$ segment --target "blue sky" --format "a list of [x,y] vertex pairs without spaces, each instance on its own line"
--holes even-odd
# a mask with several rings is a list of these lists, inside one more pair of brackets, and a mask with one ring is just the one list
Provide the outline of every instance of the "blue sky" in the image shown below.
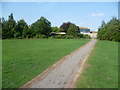
[[109,21],[113,16],[118,17],[118,3],[116,2],[2,2],[2,16],[6,19],[8,19],[9,14],[12,13],[14,14],[14,19],[17,21],[21,19],[24,19],[28,24],[29,25],[36,21],[42,16],[43,16],[49,20],[52,24],[52,26],[57,26],[59,27],[63,22],[67,22],[69,21],[73,23],[74,23],[79,26],[86,27],[90,28],[92,30],[97,31],[97,29],[101,24],[102,20]]

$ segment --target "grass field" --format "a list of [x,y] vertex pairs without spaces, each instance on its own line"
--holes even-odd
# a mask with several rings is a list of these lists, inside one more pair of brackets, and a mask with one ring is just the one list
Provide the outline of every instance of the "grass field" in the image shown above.
[[2,87],[2,40],[0,38],[0,90]]
[[27,82],[38,75],[46,69],[52,65],[60,59],[66,55],[70,53],[81,46],[87,43],[90,40],[84,39],[53,39],[33,40],[31,39],[27,40],[23,39],[19,40],[15,39],[17,40],[3,40],[2,45],[3,43],[3,52],[2,50],[3,56],[2,54],[3,58],[3,76],[2,78],[3,88],[13,88],[20,87]]
[[84,67],[84,71],[81,74],[77,82],[76,87],[79,88],[118,88],[118,44],[117,42],[105,41],[98,41],[95,48],[92,53],[88,60],[87,59],[86,63]]

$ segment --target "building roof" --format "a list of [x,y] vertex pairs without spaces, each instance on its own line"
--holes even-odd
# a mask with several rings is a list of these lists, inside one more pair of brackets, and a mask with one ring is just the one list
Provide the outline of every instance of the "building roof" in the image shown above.
[[81,29],[88,29],[90,28],[84,27],[78,27]]

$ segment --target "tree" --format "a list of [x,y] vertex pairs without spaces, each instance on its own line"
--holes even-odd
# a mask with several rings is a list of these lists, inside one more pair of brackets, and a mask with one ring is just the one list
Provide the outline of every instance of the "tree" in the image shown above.
[[42,35],[49,36],[49,35],[51,31],[51,22],[49,22],[46,18],[42,17],[41,18],[31,25],[31,30],[33,30],[33,36],[40,35],[41,34]]
[[[120,41],[119,34],[120,36],[120,32],[119,29],[120,31],[119,25],[120,27],[120,22],[117,18],[113,17],[107,24],[106,26],[107,30],[106,34],[107,40],[114,41]],[[107,36],[107,34],[108,34],[108,35]]]
[[2,19],[0,17],[0,28],[2,28]]
[[80,33],[80,29],[78,25],[77,28],[77,33]]
[[68,23],[64,23],[60,26],[61,30],[62,28],[64,32],[67,32],[69,28],[72,23],[70,22],[66,22]]
[[99,40],[104,39],[104,35],[105,29],[106,24],[104,20],[103,20],[99,29],[98,30],[98,38],[101,39]]
[[2,37],[3,39],[10,38],[14,38],[15,29],[16,23],[16,22],[13,17],[13,14],[11,13],[8,18],[8,20],[4,20],[6,19],[2,18]]
[[61,32],[64,31],[60,28],[56,27],[52,27],[52,32]]
[[113,17],[112,19],[105,24],[105,22],[102,22],[101,26],[98,30],[98,39],[103,40],[117,41],[120,41],[120,36],[119,38],[120,34],[120,30],[119,32],[120,28],[120,22],[117,18]]
[[8,26],[7,28],[8,30],[7,34],[7,38],[14,38],[14,34],[15,30],[16,22],[13,17],[13,16],[12,12],[9,16],[9,18],[7,22]]
[[71,24],[67,32],[68,35],[73,35],[71,36],[77,37],[78,28],[75,24]]
[[2,16],[2,39],[7,39],[9,34],[9,28],[8,30],[9,24],[8,26],[8,21],[6,21]]
[[2,39],[2,19],[0,17],[0,39]]
[[100,28],[105,28],[106,24],[104,20],[103,20]]
[[22,19],[18,21],[16,26],[15,29],[14,37],[18,38],[22,38],[23,36],[25,39],[28,31],[28,26],[26,22]]

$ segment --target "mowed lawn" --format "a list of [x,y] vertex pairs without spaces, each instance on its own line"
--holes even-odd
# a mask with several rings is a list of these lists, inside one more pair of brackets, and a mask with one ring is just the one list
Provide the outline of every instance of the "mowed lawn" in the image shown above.
[[24,84],[38,75],[46,69],[52,65],[63,57],[70,53],[81,46],[85,44],[91,40],[85,39],[39,39],[41,40],[33,39],[14,39],[12,40],[3,40],[2,43],[3,44],[2,51],[2,60],[3,58],[2,65],[3,72],[2,76],[2,80],[3,88],[16,88],[20,87]]
[[76,87],[79,88],[118,88],[118,44],[117,42],[107,41],[98,41],[96,44],[95,48],[92,53],[91,55],[86,62],[85,67],[84,65],[84,70],[81,74],[77,82]]
[[2,87],[2,40],[0,38],[0,90]]

